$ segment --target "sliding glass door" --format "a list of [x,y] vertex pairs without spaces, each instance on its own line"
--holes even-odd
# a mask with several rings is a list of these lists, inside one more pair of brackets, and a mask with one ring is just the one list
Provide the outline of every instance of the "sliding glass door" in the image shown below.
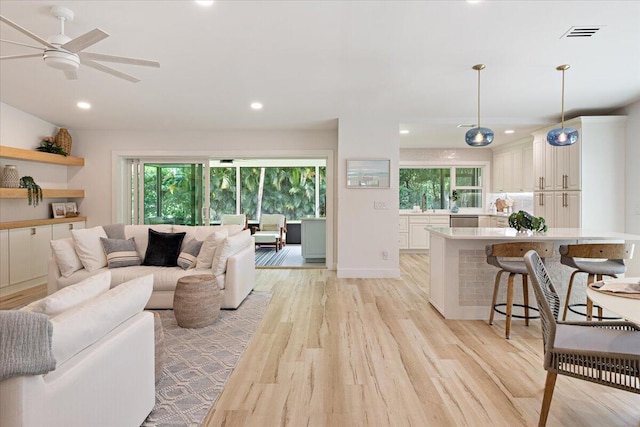
[[206,187],[209,181],[204,179],[205,175],[206,163],[153,163],[142,162],[140,166],[142,179],[140,183],[140,195],[139,199],[141,216],[140,221],[145,224],[163,224],[204,225],[209,223],[206,217],[208,203]]

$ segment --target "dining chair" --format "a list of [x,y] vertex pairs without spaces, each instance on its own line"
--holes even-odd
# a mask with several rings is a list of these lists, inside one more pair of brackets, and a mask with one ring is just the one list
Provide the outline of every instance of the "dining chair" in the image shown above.
[[545,427],[558,373],[572,377],[640,394],[640,327],[630,322],[618,321],[596,322],[559,322],[560,299],[540,257],[534,250],[526,253],[524,259],[532,284],[540,313],[544,351],[544,368],[547,372],[545,387],[538,425]]
[[[562,320],[566,320],[568,311],[585,316],[587,320],[592,320],[592,302],[587,298],[586,303],[570,303],[575,276],[579,273],[587,273],[587,286],[595,281],[602,280],[603,276],[615,277],[626,272],[625,259],[633,258],[634,244],[616,243],[590,243],[588,244],[578,244],[562,245],[558,248],[561,255],[561,264],[574,268],[576,270],[571,274],[567,290]],[[603,317],[602,308],[597,306],[598,312],[597,319],[613,319],[609,317]],[[586,307],[585,313],[575,310],[577,306]]]

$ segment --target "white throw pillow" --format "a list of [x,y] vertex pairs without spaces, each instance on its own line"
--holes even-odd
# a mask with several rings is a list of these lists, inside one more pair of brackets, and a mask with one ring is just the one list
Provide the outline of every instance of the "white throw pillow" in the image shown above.
[[55,316],[61,313],[108,291],[110,287],[111,279],[111,271],[105,271],[89,277],[75,284],[66,287],[44,298],[34,302],[23,308],[24,311],[32,311],[42,313],[51,316]]
[[226,228],[221,230],[217,231],[207,237],[202,246],[198,255],[196,265],[196,269],[207,269],[211,268],[212,264],[216,251],[216,249],[228,235]]
[[77,254],[85,269],[89,272],[95,271],[103,267],[107,266],[107,260],[100,239],[101,237],[108,238],[102,226],[85,229],[70,230],[75,244]]
[[228,258],[234,255],[253,243],[253,240],[249,229],[228,237],[221,243],[221,244],[216,251],[212,264],[212,273],[216,276],[226,273],[226,266]]
[[174,225],[172,230],[174,233],[179,232],[186,232],[182,245],[181,250],[185,248],[187,243],[194,239],[204,242],[211,234],[222,229],[222,226],[217,225],[211,226],[196,226]]
[[50,319],[53,326],[52,345],[52,351],[58,367],[67,360],[100,339],[122,323],[143,310],[151,295],[153,287],[153,275],[147,275],[124,283],[80,305],[66,311]]
[[52,240],[50,243],[56,262],[60,272],[63,277],[68,277],[77,271],[83,268],[83,265],[75,250],[75,246],[73,238],[69,237],[64,239]]

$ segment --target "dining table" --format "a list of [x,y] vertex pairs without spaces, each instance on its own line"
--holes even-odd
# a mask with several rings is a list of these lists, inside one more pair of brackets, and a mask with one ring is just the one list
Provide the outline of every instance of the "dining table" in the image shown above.
[[[597,281],[589,285],[586,292],[588,297],[593,303],[634,323],[640,325],[640,277],[626,277],[624,278],[607,279],[602,281]],[[622,288],[627,288],[624,292]]]

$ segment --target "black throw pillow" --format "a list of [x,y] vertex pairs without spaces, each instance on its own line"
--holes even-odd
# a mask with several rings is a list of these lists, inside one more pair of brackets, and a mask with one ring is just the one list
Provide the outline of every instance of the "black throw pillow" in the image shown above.
[[155,266],[163,266],[172,267],[177,266],[177,261],[180,251],[182,242],[186,234],[185,232],[175,233],[169,233],[159,232],[149,228],[148,235],[148,245],[142,265]]

